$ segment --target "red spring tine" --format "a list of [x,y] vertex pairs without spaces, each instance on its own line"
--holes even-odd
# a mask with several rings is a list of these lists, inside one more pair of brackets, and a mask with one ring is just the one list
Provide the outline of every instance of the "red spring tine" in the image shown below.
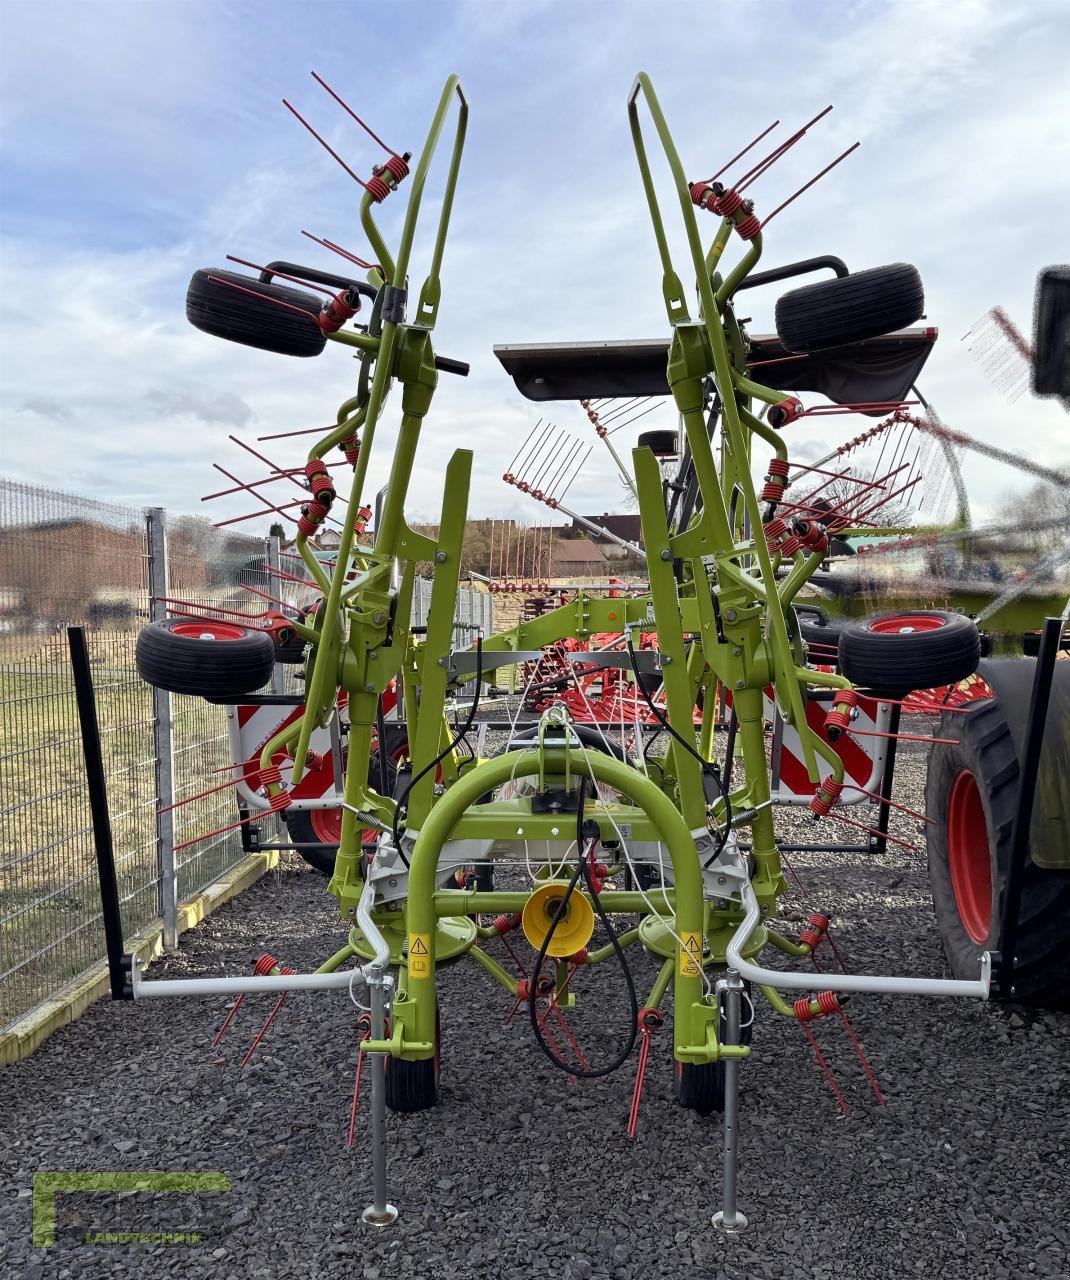
[[779,205],[760,222],[762,230],[781,211],[817,182],[826,174],[860,146],[860,142],[856,142],[800,188],[791,196]]
[[292,105],[288,100],[283,99],[282,103],[347,173],[357,183],[367,191],[369,185],[355,173],[338,154]]
[[[305,500],[310,500],[312,495],[297,478],[294,474],[287,472],[285,468],[280,468],[270,458],[254,449],[235,435],[230,434],[228,438],[245,450],[262,463],[270,468],[276,473],[289,479],[301,492]],[[325,518],[336,524],[341,523],[329,516]],[[347,500],[336,494],[336,500],[346,501]]]
[[799,1023],[808,1039],[817,1061],[844,1115],[849,1113],[846,1101],[837,1083],[834,1075],[825,1057],[818,1044],[811,1028],[805,1021]]
[[240,820],[173,846],[174,850],[177,851],[204,841],[205,840],[237,829],[247,824],[272,815],[273,811],[268,808]]
[[325,427],[304,429],[288,432],[272,434],[257,438],[258,442],[264,442],[270,440],[300,436],[311,434],[323,435],[335,429],[335,423]]
[[326,82],[317,72],[311,71],[311,75],[332,97],[384,151],[398,159],[404,159],[401,155],[385,144],[371,129]]
[[[324,286],[311,282],[272,269],[272,275],[287,280],[304,288],[311,289],[324,293],[331,297],[335,296],[335,290],[329,289]],[[227,254],[226,260],[248,267],[259,272],[267,270],[264,266]]]
[[781,123],[778,118],[725,164],[711,177],[704,182],[707,186],[715,181],[773,130]]
[[[285,601],[249,584],[241,583],[241,588],[250,592],[270,602],[278,605],[285,610],[294,607]],[[293,579],[296,581],[302,581],[304,580]]]
[[[278,999],[240,1064],[243,1068],[247,1065],[285,1001],[288,993],[283,992]],[[277,971],[282,975],[291,976],[296,971],[287,966],[280,966]]]
[[[825,816],[860,830],[871,836],[880,838],[882,833],[877,829],[856,821],[836,812],[830,812]],[[891,835],[887,833],[883,833],[883,838],[915,854],[919,852],[918,847]]]
[[365,269],[371,269],[377,266],[353,254],[335,243],[324,238],[322,239],[305,230],[301,230],[301,234],[356,265]]
[[733,189],[738,192],[742,191],[765,172],[803,137],[809,129],[833,109],[830,104],[781,144],[733,183]]
[[[264,504],[264,510],[258,514],[265,514],[269,512],[276,512],[280,514],[284,514],[283,508],[271,502],[261,494],[253,492],[251,486],[242,481],[235,475],[218,463],[213,463],[213,467],[244,490],[248,491],[250,495]],[[238,519],[243,519],[251,517],[241,517]],[[228,521],[223,523],[230,523],[234,521]]]
[[[262,517],[269,512],[262,510],[212,523],[214,528],[221,528],[248,520]],[[281,508],[270,508],[286,519],[295,524],[299,523],[296,518],[288,514],[288,510],[300,506],[300,502],[292,502]]]
[[258,299],[292,311],[306,318],[318,328],[318,323],[316,319],[311,313],[304,309],[286,302],[270,294],[263,293],[239,285],[216,276],[209,275],[208,279],[214,283],[219,284],[236,291],[242,292]]
[[838,1011],[848,1035],[855,1049],[858,1059],[871,1086],[879,1105],[885,1105],[885,1100],[880,1089],[874,1073],[864,1052],[860,1042],[846,1013],[841,1007]]

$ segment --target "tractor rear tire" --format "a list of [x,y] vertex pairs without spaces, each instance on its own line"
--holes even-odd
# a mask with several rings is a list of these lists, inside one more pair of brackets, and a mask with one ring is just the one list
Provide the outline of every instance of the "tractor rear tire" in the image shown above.
[[231,271],[202,269],[193,273],[186,296],[186,316],[190,323],[204,332],[248,346],[289,356],[308,357],[319,355],[326,345],[326,338],[317,321],[323,306],[314,294],[272,283],[261,283],[257,278]]
[[[999,947],[1002,890],[1010,859],[1012,834],[1020,787],[1019,757],[1008,716],[999,697],[972,704],[967,714],[944,714],[933,736],[956,739],[957,745],[934,745],[930,750],[924,809],[933,822],[926,827],[930,879],[937,925],[950,970],[956,978],[977,979],[982,953]],[[1029,1004],[1066,1006],[1070,984],[1070,871],[1041,869],[1030,856],[1025,862],[1017,940],[1013,998]],[[1054,697],[1050,715],[1061,714]]]
[[203,697],[219,702],[235,701],[264,686],[270,679],[275,660],[275,646],[268,634],[228,622],[208,618],[202,619],[177,617],[149,624],[139,632],[136,644],[136,664],[139,675],[148,684],[171,692]]
[[433,1058],[414,1060],[386,1057],[385,1096],[386,1106],[392,1111],[400,1113],[412,1113],[430,1109],[437,1102],[441,1051],[441,1032],[438,1010],[436,1006],[435,1047]]
[[783,295],[777,300],[775,311],[776,330],[782,344],[788,351],[802,353],[853,343],[893,332],[914,324],[924,312],[924,292],[920,275],[913,265],[899,263],[874,268],[798,288]]
[[839,639],[838,662],[840,672],[857,686],[889,696],[901,696],[911,691],[953,684],[975,673],[980,659],[980,640],[976,624],[964,615],[936,610],[914,610],[845,622]]

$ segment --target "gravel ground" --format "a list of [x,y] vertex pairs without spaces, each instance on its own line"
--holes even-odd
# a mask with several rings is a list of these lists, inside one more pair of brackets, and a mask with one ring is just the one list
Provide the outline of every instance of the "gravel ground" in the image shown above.
[[[1066,1147],[1070,1017],[964,1002],[858,997],[850,1014],[887,1100],[877,1106],[838,1018],[817,1023],[816,1031],[850,1106],[843,1118],[800,1029],[759,1004],[752,1056],[743,1066],[740,1201],[752,1224],[746,1234],[726,1239],[708,1225],[721,1190],[719,1117],[702,1119],[674,1103],[668,1032],[654,1042],[637,1141],[625,1135],[634,1064],[607,1080],[573,1085],[538,1053],[523,1018],[505,1027],[505,996],[471,964],[442,972],[443,1070],[440,1105],[426,1114],[390,1118],[390,1192],[402,1215],[391,1232],[370,1234],[358,1221],[370,1185],[365,1092],[354,1149],[345,1148],[355,1057],[355,1013],[343,996],[291,997],[248,1069],[238,1064],[271,1001],[246,1001],[219,1050],[210,1047],[222,1014],[219,1000],[101,1003],[0,1079],[4,1200],[0,1206],[0,1273],[6,1276],[271,1277],[560,1277],[565,1280],[812,1278],[886,1278],[939,1273],[942,1280],[1068,1275],[1070,1162]],[[922,856],[892,846],[888,855],[800,854],[792,861],[810,892],[785,901],[785,912],[818,907],[834,915],[837,938],[857,969],[935,975],[943,971]],[[342,935],[320,876],[291,861],[185,937],[179,952],[153,968],[152,977],[244,971],[266,949],[297,969],[309,969],[339,945]],[[231,1194],[190,1198],[131,1196],[104,1211],[100,1196],[64,1196],[59,1243],[51,1251],[30,1250],[30,1182],[34,1170],[223,1170],[234,1184]],[[86,1245],[85,1229],[200,1230],[204,1246]],[[621,981],[612,965],[581,991],[588,1009],[619,1027]],[[924,755],[903,755],[896,797],[920,808]],[[642,955],[634,961],[640,993],[649,988],[656,966]],[[813,829],[782,815],[779,828],[813,840]],[[893,832],[920,844],[915,822],[897,818]],[[591,1057],[607,1056],[592,1030],[584,1044]]]

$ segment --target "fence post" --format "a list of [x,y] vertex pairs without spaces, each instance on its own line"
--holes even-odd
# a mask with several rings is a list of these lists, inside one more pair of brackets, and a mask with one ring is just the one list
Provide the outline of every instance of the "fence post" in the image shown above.
[[[158,907],[163,929],[162,942],[166,950],[176,949],[178,942],[177,916],[178,896],[177,872],[174,853],[174,811],[158,812],[175,801],[171,695],[168,691],[153,687],[153,728],[156,792],[156,831],[158,886]],[[169,593],[169,581],[165,509],[151,506],[146,513],[148,569],[149,612],[151,622],[166,618],[167,607],[163,600]]]

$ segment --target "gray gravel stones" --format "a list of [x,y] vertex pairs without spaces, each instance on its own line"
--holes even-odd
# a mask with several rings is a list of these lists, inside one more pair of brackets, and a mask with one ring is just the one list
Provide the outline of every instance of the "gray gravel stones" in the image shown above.
[[[358,1220],[370,1185],[365,1093],[352,1151],[345,1147],[353,1078],[356,1012],[343,996],[290,997],[248,1068],[237,1065],[271,1004],[247,999],[218,1050],[210,1042],[226,1011],[216,1000],[99,1005],[0,1076],[4,1200],[0,1201],[0,1275],[18,1277],[342,1277],[369,1280],[553,1277],[557,1280],[874,1280],[938,1274],[941,1280],[1067,1276],[1070,1269],[1068,1118],[1070,1018],[959,1001],[855,999],[849,1012],[888,1101],[877,1107],[838,1019],[814,1028],[851,1107],[842,1118],[801,1031],[759,1004],[752,1056],[742,1071],[740,1200],[753,1225],[744,1235],[725,1239],[708,1225],[720,1193],[720,1119],[701,1119],[675,1105],[667,1032],[654,1042],[636,1142],[624,1134],[634,1065],[605,1081],[572,1085],[537,1052],[522,1017],[506,1028],[507,1001],[473,965],[442,972],[443,1070],[440,1105],[429,1113],[389,1119],[391,1194],[402,1215],[391,1232],[372,1234]],[[786,911],[828,910],[839,942],[859,971],[943,972],[922,856],[892,846],[880,860],[861,854],[798,854],[791,861],[810,894],[787,900]],[[263,950],[305,970],[337,948],[342,931],[320,876],[291,861],[185,937],[179,952],[153,968],[151,977],[247,971]],[[89,1246],[63,1235],[52,1251],[31,1249],[29,1185],[36,1169],[221,1170],[234,1184],[228,1196],[126,1198],[114,1206],[112,1229],[171,1229],[188,1220],[205,1233],[204,1247]],[[620,1025],[620,976],[610,966],[581,992],[586,1009]],[[925,757],[906,752],[896,795],[920,809]],[[64,1198],[61,1222],[100,1223],[97,1202],[88,1196]],[[777,826],[803,842],[820,836],[806,815],[781,814]],[[922,847],[916,820],[897,814],[892,832]],[[633,961],[641,994],[656,971],[648,956]]]

